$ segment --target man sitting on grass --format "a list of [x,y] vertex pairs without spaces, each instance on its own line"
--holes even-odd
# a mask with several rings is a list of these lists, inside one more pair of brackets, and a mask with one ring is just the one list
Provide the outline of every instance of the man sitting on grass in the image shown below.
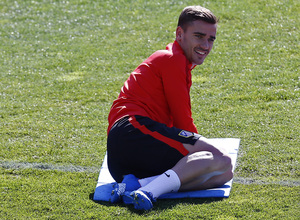
[[116,183],[112,183],[101,186],[101,200],[115,202],[122,201],[126,204],[133,204],[136,209],[147,210],[153,208],[153,203],[160,195],[171,192],[201,190],[220,186],[233,178],[231,160],[225,151],[210,144],[208,139],[198,134],[197,130],[192,118],[190,97],[191,77],[191,70],[197,65],[201,65],[211,50],[216,37],[217,19],[211,11],[200,6],[190,6],[185,8],[180,15],[176,32],[176,38],[174,42],[167,45],[166,50],[159,50],[154,53],[137,67],[131,74],[122,88],[119,97],[114,101],[108,118],[109,122],[107,143],[108,165],[109,170]]

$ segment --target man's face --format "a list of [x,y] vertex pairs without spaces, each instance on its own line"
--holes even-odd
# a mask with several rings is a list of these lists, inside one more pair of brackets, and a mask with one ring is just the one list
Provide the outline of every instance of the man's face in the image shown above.
[[214,41],[216,37],[217,24],[212,24],[205,22],[201,20],[196,20],[191,23],[187,27],[185,32],[181,27],[177,27],[176,34],[176,39],[182,48],[188,60],[194,64],[198,65],[202,64],[204,60],[211,50],[213,46]]

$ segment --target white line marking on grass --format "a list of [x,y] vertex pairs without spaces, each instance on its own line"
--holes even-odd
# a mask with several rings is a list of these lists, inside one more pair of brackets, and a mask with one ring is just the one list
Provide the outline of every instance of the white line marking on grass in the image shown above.
[[[65,172],[80,172],[95,173],[99,173],[100,171],[101,166],[97,167],[87,167],[83,166],[67,165],[57,165],[42,163],[17,162],[9,161],[0,161],[0,167],[6,169],[14,169],[18,170],[23,169],[32,169],[49,170],[53,170]],[[287,180],[277,181],[265,180],[248,178],[238,177],[235,176],[233,182],[236,183],[247,185],[253,184],[262,185],[271,184],[287,186],[300,186],[300,181],[296,180]]]
[[70,165],[57,165],[42,163],[35,163],[21,162],[1,161],[0,162],[0,167],[7,169],[18,169],[16,170],[23,169],[33,169],[50,170],[54,170],[66,172],[88,172],[90,173],[99,172],[100,168],[98,167],[89,167]]
[[246,185],[251,184],[264,185],[271,184],[287,186],[300,186],[300,181],[296,180],[291,180],[293,179],[288,180],[276,181],[268,180],[254,179],[250,178],[234,177],[233,181],[234,183],[238,183]]

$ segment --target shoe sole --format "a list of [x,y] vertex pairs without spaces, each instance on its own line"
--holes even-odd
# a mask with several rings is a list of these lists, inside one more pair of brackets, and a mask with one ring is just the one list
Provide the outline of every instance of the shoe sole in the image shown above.
[[151,201],[143,192],[139,191],[135,191],[133,192],[125,192],[123,196],[123,202],[128,205],[133,204],[135,209],[142,210],[149,210],[154,207]]

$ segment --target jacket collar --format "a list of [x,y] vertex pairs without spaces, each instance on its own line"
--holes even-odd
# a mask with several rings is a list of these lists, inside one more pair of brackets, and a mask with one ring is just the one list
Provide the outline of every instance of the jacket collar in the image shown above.
[[[178,42],[175,40],[174,43],[173,42],[171,49],[172,47],[172,51],[174,48],[174,50],[179,52],[185,56],[184,52]],[[188,69],[192,70],[193,69],[198,65],[191,63],[186,57],[187,65]]]

